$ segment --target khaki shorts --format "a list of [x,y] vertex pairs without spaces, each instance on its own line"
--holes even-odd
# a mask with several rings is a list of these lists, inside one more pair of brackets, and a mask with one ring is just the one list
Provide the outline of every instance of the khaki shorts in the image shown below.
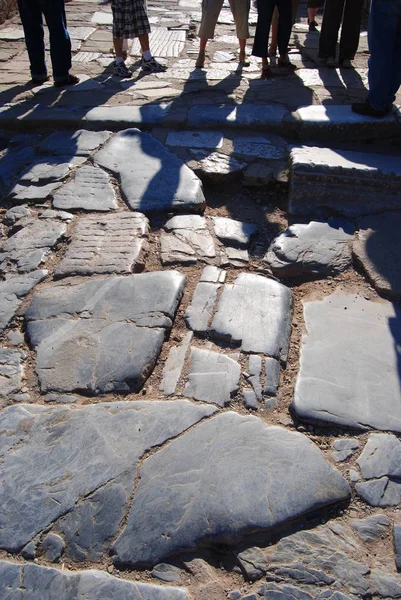
[[[295,23],[297,15],[300,2],[300,0],[292,0],[292,20],[293,24]],[[278,22],[279,15],[277,5],[274,10],[272,21],[272,23],[277,24]]]

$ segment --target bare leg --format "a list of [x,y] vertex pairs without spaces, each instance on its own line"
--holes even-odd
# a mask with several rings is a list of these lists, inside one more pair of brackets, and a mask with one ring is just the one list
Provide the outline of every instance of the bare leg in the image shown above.
[[249,60],[246,57],[246,39],[239,39],[239,50],[240,48],[239,55],[239,63],[244,66],[249,66],[250,64]]
[[271,38],[269,50],[269,56],[276,56],[277,50],[277,42],[278,24],[277,22],[273,22],[271,26]]
[[144,33],[146,34],[139,35],[138,38],[141,47],[142,53],[142,54],[150,50],[149,41],[149,37],[148,33]]
[[196,63],[196,68],[202,68],[204,67],[205,57],[205,52],[208,39],[209,38],[205,38],[201,37],[200,40],[200,47],[198,57]]
[[123,56],[123,39],[121,38],[113,38],[113,42],[115,53],[116,58],[122,58]]

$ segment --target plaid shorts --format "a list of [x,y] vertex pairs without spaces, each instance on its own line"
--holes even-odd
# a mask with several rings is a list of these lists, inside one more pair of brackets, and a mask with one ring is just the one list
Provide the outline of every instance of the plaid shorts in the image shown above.
[[111,5],[113,16],[113,38],[131,39],[150,32],[150,27],[147,12],[146,0],[112,0]]

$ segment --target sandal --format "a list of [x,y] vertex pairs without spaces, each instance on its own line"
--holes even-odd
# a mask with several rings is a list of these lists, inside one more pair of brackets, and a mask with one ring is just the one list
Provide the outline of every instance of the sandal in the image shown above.
[[273,73],[270,67],[270,65],[267,65],[262,68],[261,77],[262,80],[271,79],[269,78],[273,77]]
[[245,50],[241,50],[239,53],[239,62],[242,66],[247,67],[251,66],[250,65],[250,61],[247,59]]
[[205,59],[205,52],[201,51],[200,51],[197,58],[195,66],[197,68],[202,68],[204,67]]

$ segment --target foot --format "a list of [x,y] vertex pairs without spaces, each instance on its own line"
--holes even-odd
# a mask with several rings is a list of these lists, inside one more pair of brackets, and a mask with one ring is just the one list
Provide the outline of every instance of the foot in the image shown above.
[[241,50],[239,53],[239,62],[242,66],[247,67],[251,66],[250,65],[250,63],[247,57],[246,58],[246,54],[245,50]]
[[368,100],[364,100],[366,101],[362,103],[352,103],[352,111],[358,114],[371,117],[380,118],[384,117],[391,112],[392,106],[387,107],[385,110],[378,110],[371,106]]
[[297,68],[297,66],[290,62],[288,55],[284,57],[279,57],[278,62],[278,67],[281,67],[286,68],[291,71],[295,71]]
[[270,46],[268,54],[269,60],[271,66],[276,66],[277,64],[277,50],[276,50],[271,47]]
[[61,80],[57,81],[54,82],[54,86],[59,87],[74,85],[78,84],[80,80],[77,76],[69,74],[66,78]]
[[326,65],[327,59],[328,58],[318,57],[317,57],[316,61],[318,65]]
[[125,63],[126,62],[120,62],[119,64],[115,63],[114,66],[114,75],[115,75],[123,79],[127,79],[132,77],[132,73],[131,72],[127,67]]
[[309,31],[309,32],[313,32],[317,31],[317,22],[315,20],[309,21],[308,19]]
[[50,77],[46,75],[47,76],[36,77],[32,77],[31,82],[32,84],[37,85],[41,85],[46,82],[50,79]]
[[195,66],[197,68],[202,68],[204,67],[205,59],[205,53],[204,51],[200,51],[197,58]]
[[336,63],[335,57],[328,57],[326,60],[326,66],[331,67],[335,67]]
[[261,79],[263,80],[270,79],[272,76],[273,78],[273,73],[270,67],[270,65],[266,65],[262,67],[261,75]]
[[341,58],[339,62],[340,67],[341,67],[345,69],[349,69],[353,68],[353,66],[350,59],[345,59],[341,60]]
[[158,62],[156,60],[153,56],[152,58],[148,60],[142,59],[142,71],[146,73],[156,73],[165,72],[167,67],[166,67]]

